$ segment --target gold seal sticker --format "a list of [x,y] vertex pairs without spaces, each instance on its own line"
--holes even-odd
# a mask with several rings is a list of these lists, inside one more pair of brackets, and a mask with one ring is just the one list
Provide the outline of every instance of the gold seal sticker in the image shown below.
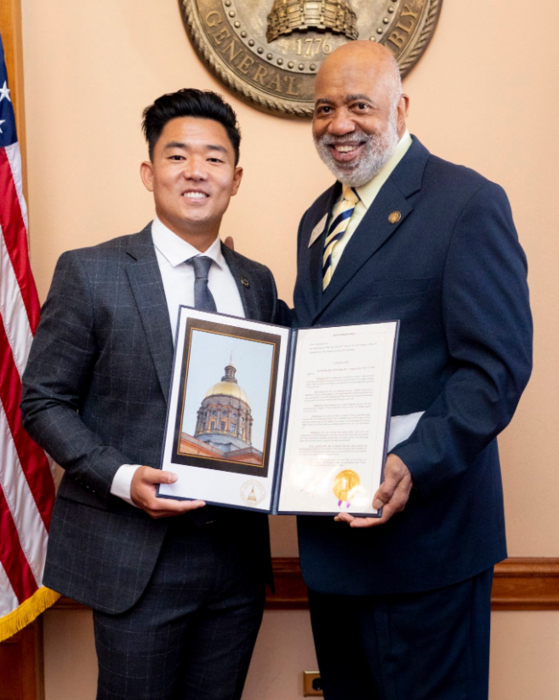
[[243,483],[240,493],[242,501],[248,506],[257,506],[263,501],[266,495],[265,488],[259,481],[251,479]]
[[180,0],[185,25],[191,41],[201,58],[214,75],[243,99],[257,108],[284,116],[312,117],[314,83],[316,74],[324,58],[342,44],[357,39],[379,42],[391,50],[398,62],[402,76],[406,75],[423,54],[434,32],[443,0]]
[[333,486],[333,491],[338,501],[338,507],[342,507],[345,502],[346,508],[350,508],[352,493],[359,485],[360,481],[358,474],[351,470],[345,470],[337,474],[335,478]]

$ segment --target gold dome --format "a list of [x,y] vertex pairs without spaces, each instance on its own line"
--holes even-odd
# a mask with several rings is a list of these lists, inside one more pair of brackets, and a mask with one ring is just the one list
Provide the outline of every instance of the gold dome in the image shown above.
[[248,404],[249,402],[246,392],[237,384],[229,381],[221,381],[209,388],[205,395],[205,398],[215,395],[222,395],[234,397]]

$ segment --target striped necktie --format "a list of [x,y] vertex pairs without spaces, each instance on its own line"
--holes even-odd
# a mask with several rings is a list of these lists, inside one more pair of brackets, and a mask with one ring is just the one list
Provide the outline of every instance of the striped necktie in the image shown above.
[[327,288],[334,272],[332,264],[332,254],[335,247],[346,231],[350,220],[354,212],[356,205],[360,198],[355,189],[344,186],[343,191],[343,196],[336,208],[331,221],[324,244],[323,263],[322,273],[323,275],[323,291]]

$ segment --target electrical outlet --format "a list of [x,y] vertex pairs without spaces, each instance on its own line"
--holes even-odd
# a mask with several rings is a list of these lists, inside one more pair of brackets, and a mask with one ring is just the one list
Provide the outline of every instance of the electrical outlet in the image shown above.
[[303,686],[303,695],[306,697],[312,696],[317,697],[323,697],[322,685],[319,671],[312,672],[308,671],[304,671]]

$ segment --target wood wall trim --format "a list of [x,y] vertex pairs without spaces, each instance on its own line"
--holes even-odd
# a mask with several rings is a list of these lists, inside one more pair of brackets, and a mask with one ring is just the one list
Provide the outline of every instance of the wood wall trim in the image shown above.
[[0,700],[44,700],[43,648],[42,631],[42,619],[39,618],[11,637],[0,644]]
[[[559,558],[509,558],[495,567],[494,581],[492,593],[492,609],[500,611],[507,610],[559,610]],[[276,593],[267,593],[266,610],[301,610],[308,609],[307,591],[301,573],[298,558],[274,558],[273,563]],[[85,606],[63,597],[52,608],[61,610],[87,610]]]
[[492,594],[492,610],[559,610],[559,558],[509,558],[496,566]]

